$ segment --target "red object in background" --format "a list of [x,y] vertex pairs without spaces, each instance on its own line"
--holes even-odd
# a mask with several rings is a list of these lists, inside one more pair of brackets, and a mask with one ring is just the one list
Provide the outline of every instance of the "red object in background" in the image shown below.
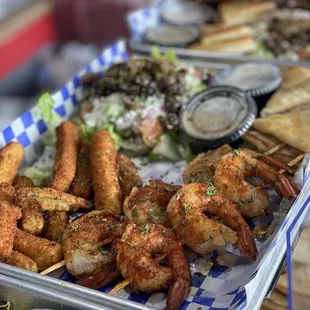
[[55,0],[55,11],[58,39],[63,43],[67,41],[76,40],[85,43],[94,43],[100,45],[110,43],[121,37],[128,37],[129,33],[126,20],[126,15],[131,11],[143,7],[150,7],[152,0],[92,0]]
[[30,59],[45,45],[56,41],[55,32],[55,26],[54,17],[50,6],[43,6],[43,1],[27,8],[21,12],[18,13],[10,19],[10,17],[4,22],[9,23],[14,23],[14,29],[1,38],[0,45],[0,79],[5,79],[9,74],[13,72]]

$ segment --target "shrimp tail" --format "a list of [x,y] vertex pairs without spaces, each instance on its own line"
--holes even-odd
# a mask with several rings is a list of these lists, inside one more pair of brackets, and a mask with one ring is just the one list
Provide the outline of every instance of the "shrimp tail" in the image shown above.
[[94,289],[98,289],[120,278],[120,272],[117,268],[116,264],[115,264],[108,267],[106,265],[102,268],[99,269],[90,275],[80,278],[77,282],[77,284],[82,285],[82,286]]
[[257,249],[254,237],[249,227],[244,225],[243,225],[242,229],[237,230],[238,240],[237,245],[240,250],[248,257],[255,261],[257,257]]
[[290,167],[285,164],[282,163],[268,156],[264,155],[263,154],[260,158],[263,162],[269,165],[277,168],[282,169],[286,171],[290,174],[293,174],[293,172]]
[[183,251],[177,249],[171,251],[167,258],[170,266],[173,266],[173,283],[169,289],[167,299],[167,310],[179,310],[184,300],[189,293],[190,289],[191,280],[191,276],[190,271],[188,265],[186,266],[187,262]]
[[294,200],[299,193],[301,191],[294,185],[284,176],[283,175],[279,175],[278,178],[278,180],[275,184],[276,189],[286,198],[289,200]]

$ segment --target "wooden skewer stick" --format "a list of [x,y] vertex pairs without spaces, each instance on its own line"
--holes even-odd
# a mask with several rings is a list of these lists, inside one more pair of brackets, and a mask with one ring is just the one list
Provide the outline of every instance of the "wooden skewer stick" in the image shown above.
[[128,279],[126,279],[116,285],[112,290],[108,292],[109,295],[113,295],[117,293],[119,291],[131,283],[130,282]]
[[[298,162],[302,161],[306,154],[307,153],[303,153],[299,155],[294,159],[287,164],[287,166],[291,167],[298,163]],[[286,170],[282,169],[278,172],[281,174],[285,172],[285,171]]]
[[264,153],[264,155],[268,156],[273,154],[280,150],[281,149],[287,145],[285,144],[279,144],[273,147],[269,150]]
[[41,272],[40,273],[40,274],[45,275],[54,271],[61,268],[61,267],[65,266],[66,263],[64,259],[63,261],[57,263],[48,268]]

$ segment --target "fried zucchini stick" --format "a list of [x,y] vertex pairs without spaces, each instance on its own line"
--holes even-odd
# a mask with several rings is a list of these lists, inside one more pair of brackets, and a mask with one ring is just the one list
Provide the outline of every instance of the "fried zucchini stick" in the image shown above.
[[76,197],[72,195],[65,193],[49,188],[21,188],[17,190],[13,198],[16,204],[20,204],[26,201],[33,201],[37,202],[40,206],[41,210],[50,211],[62,211],[66,212],[70,211],[74,212],[80,209],[88,209],[92,207],[92,203],[85,199]]
[[78,157],[77,172],[72,184],[70,190],[73,195],[87,199],[91,199],[91,192],[92,188],[91,183],[90,158],[90,142],[86,140],[80,140],[80,147]]
[[92,138],[91,153],[90,160],[91,158],[91,168],[93,183],[95,202],[95,208],[99,210],[105,209],[106,210],[110,210],[116,213],[122,213],[122,195],[118,179],[118,169],[116,161],[116,156],[117,154],[114,141],[110,134],[106,130],[95,132]]
[[[36,201],[32,200],[27,201],[15,200],[14,202],[16,206],[20,207],[22,213],[22,217],[19,224],[21,229],[30,233],[34,235],[41,235],[44,227],[44,220],[40,206]],[[27,177],[23,176],[16,176],[14,180],[13,185],[16,190],[27,187],[34,187],[32,180]]]
[[119,153],[117,155],[117,162],[119,169],[119,183],[122,191],[123,197],[124,198],[128,196],[130,194],[133,187],[140,187],[142,186],[142,182],[141,178],[138,174],[136,167],[129,157],[123,154]]
[[40,206],[37,202],[33,200],[28,200],[30,201],[16,202],[16,203],[21,209],[22,213],[22,217],[20,223],[20,228],[25,231],[34,235],[40,236],[44,228],[44,220]]
[[52,241],[61,242],[62,236],[66,228],[69,223],[69,218],[66,212],[58,211],[54,211],[56,212],[50,212],[46,215],[45,238],[48,239]]
[[12,185],[14,179],[18,169],[22,161],[24,154],[24,149],[22,145],[20,143],[16,142],[9,142],[0,152],[0,183],[7,183],[11,185]]
[[0,183],[0,201],[11,201],[15,193],[15,191],[14,187],[9,184],[5,183]]
[[34,236],[33,235],[18,229],[17,229],[14,241],[14,250],[20,252],[25,255],[29,257],[34,261],[35,261],[39,269],[40,270],[44,270],[55,264],[59,262],[63,259],[62,248],[60,244],[56,242]]
[[38,272],[39,270],[37,264],[32,259],[21,253],[17,251],[12,251],[11,256],[4,261],[7,264],[24,269],[29,271]]
[[25,176],[23,176],[17,175],[14,180],[13,182],[13,186],[16,190],[17,189],[25,187],[34,187],[34,185],[33,181],[29,178]]
[[50,187],[59,191],[68,192],[76,173],[77,162],[79,142],[79,135],[77,127],[72,121],[66,121],[56,128],[56,135],[57,139],[56,148],[56,154],[55,161],[53,169],[53,179]]
[[0,233],[0,257],[4,258],[8,258],[11,254],[13,249],[13,241],[16,233],[17,227],[17,220],[21,218],[21,212],[19,208],[10,203],[6,201],[0,201],[0,228],[1,226]]

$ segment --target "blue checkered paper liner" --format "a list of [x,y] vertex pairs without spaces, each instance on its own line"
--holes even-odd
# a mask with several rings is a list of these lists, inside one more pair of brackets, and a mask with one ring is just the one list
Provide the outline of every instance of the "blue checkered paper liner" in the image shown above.
[[[82,97],[82,88],[79,77],[87,72],[101,72],[105,70],[115,63],[128,59],[128,53],[126,47],[125,41],[119,41],[103,51],[99,56],[82,71],[71,79],[61,90],[52,96],[55,102],[55,112],[59,114],[62,118],[67,119],[75,113],[78,102]],[[17,119],[0,133],[0,146],[3,146],[11,141],[18,141],[25,147],[25,154],[24,165],[31,164],[42,152],[43,145],[41,141],[41,137],[47,130],[47,126],[40,116],[39,108],[35,107]]]
[[[307,203],[310,184],[308,179],[310,167],[309,162],[305,161],[305,168],[300,170],[298,178],[299,183],[305,187],[301,194],[290,210],[289,215],[280,223],[280,227],[271,238],[263,243],[257,242],[259,253],[257,261],[251,263],[245,258],[238,255],[238,251],[232,247],[228,248],[228,252],[218,255],[200,256],[187,249],[186,254],[190,263],[193,279],[190,294],[184,302],[181,309],[223,310],[240,309],[256,309],[250,305],[259,305],[263,297],[252,294],[265,288],[267,282],[261,281],[276,267],[270,262],[279,255],[279,248],[285,248],[285,237],[289,227],[294,223],[297,228],[300,222],[295,220],[303,207],[307,212],[309,208]],[[82,98],[81,93],[80,76],[86,72],[99,72],[103,71],[114,63],[127,59],[128,55],[124,40],[110,46],[84,70],[75,76],[58,92],[53,96],[55,103],[55,110],[63,119],[67,119],[74,114],[78,101]],[[24,164],[29,165],[42,154],[43,146],[41,139],[47,131],[47,126],[41,118],[38,109],[35,107],[16,120],[0,134],[0,141],[1,147],[11,141],[19,141],[25,148],[26,154]],[[141,176],[145,182],[151,178],[160,178],[168,182],[182,183],[181,173],[185,165],[184,161],[176,164],[163,162],[144,165],[142,160],[136,161]],[[144,304],[146,307],[165,308],[166,291],[151,294],[135,293],[128,287],[117,293],[117,296]],[[59,278],[74,283],[75,279],[65,271]],[[218,265],[211,267],[209,258],[217,258]],[[101,291],[107,292],[115,283],[111,283],[108,287],[102,287]],[[251,290],[246,289],[250,282]],[[287,202],[283,201],[284,208]],[[249,223],[252,227],[254,223]]]
[[151,7],[138,10],[132,12],[128,14],[127,19],[128,24],[131,32],[132,38],[137,39],[137,40],[142,39],[144,33],[146,29],[154,27],[160,23],[160,12],[165,6],[172,5],[178,1],[174,0],[169,0],[163,1],[154,1]]

